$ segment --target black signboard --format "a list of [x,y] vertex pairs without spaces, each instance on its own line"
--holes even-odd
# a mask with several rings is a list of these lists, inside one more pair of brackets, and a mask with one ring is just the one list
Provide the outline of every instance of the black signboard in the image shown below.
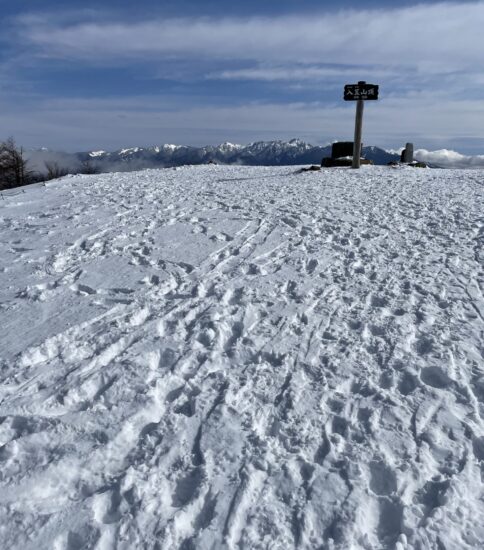
[[365,82],[360,82],[356,84],[345,85],[344,90],[344,101],[369,100],[378,100],[379,86],[372,84],[368,84]]
[[332,144],[332,148],[331,159],[335,159],[343,157],[348,157],[353,155],[354,143],[352,142],[335,142]]

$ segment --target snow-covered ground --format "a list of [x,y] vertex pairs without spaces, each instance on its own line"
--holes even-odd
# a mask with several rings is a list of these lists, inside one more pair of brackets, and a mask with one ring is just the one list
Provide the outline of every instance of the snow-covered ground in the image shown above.
[[0,198],[0,545],[2,549],[184,549],[463,549],[484,547],[484,300],[483,295],[484,171],[371,168],[296,174],[293,168],[202,167],[71,177]]

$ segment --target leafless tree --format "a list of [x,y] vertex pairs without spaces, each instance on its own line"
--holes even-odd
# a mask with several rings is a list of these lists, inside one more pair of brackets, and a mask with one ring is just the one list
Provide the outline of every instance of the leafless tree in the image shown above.
[[98,174],[100,171],[98,167],[89,159],[87,159],[81,162],[81,168],[79,172],[79,173],[84,174]]
[[67,175],[70,172],[65,168],[60,166],[57,162],[53,161],[46,161],[45,164],[46,171],[45,178],[46,180],[50,180],[60,178]]
[[33,179],[33,173],[27,168],[27,161],[24,157],[23,148],[17,148],[14,138],[10,138],[0,144],[0,189],[5,189],[17,187],[30,183]]

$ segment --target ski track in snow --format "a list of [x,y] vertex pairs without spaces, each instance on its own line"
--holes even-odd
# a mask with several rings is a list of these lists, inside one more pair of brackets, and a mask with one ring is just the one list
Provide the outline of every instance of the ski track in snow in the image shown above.
[[0,201],[1,244],[0,277],[0,535],[2,549],[320,549],[460,549],[484,547],[484,430],[483,299],[484,172],[379,168],[295,174],[292,168],[226,167],[211,166],[67,178]]

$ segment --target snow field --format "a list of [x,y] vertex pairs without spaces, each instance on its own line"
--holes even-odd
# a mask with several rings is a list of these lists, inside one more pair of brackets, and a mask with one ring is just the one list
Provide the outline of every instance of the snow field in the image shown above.
[[42,549],[331,549],[463,549],[484,547],[484,422],[483,172],[379,168],[295,174],[293,169],[208,166],[68,178],[0,200],[0,319],[0,538],[3,548]]

